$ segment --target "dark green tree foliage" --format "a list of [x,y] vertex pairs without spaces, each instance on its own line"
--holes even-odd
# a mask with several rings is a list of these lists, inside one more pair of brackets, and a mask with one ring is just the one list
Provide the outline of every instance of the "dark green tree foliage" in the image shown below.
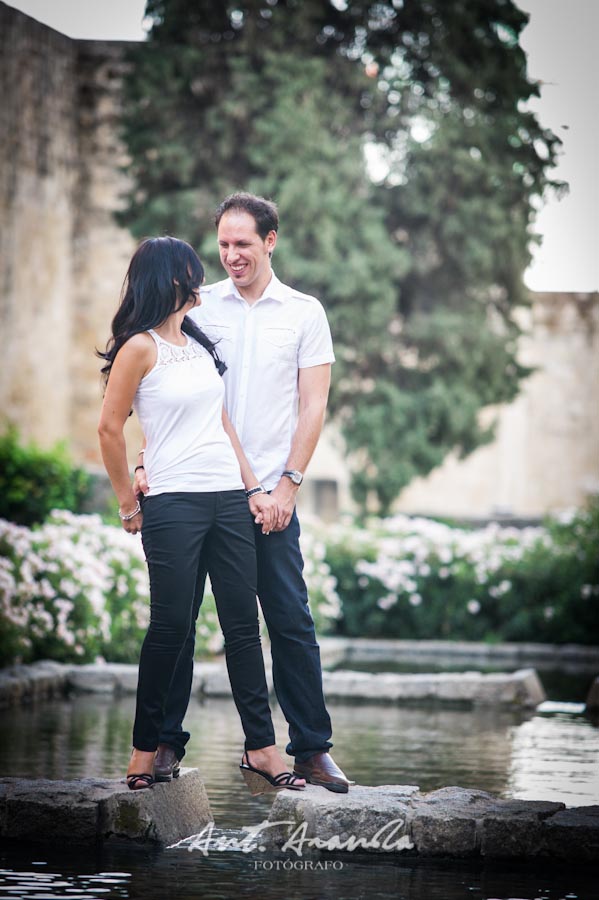
[[[518,37],[528,18],[509,0],[395,0],[389,3],[348,0],[257,0],[215,4],[207,0],[148,0],[147,13],[153,23],[149,41],[133,50],[125,125],[134,186],[122,219],[138,237],[170,231],[200,247],[212,281],[221,277],[212,224],[213,210],[221,198],[235,189],[247,189],[277,200],[282,224],[274,263],[280,278],[322,298],[329,313],[337,352],[331,403],[350,452],[355,497],[364,504],[374,496],[383,512],[412,477],[430,472],[453,448],[466,455],[493,435],[478,422],[481,407],[512,400],[526,371],[516,361],[515,307],[527,301],[521,278],[528,261],[535,200],[554,184],[546,177],[560,141],[521,106],[539,87],[528,79]],[[375,155],[380,172],[369,175],[364,152]]]

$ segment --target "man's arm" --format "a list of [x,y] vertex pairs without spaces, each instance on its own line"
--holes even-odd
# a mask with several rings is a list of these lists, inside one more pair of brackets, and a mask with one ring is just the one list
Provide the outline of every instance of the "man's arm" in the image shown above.
[[[331,378],[331,363],[299,369],[298,381],[299,401],[299,415],[290,451],[285,468],[298,470],[304,473],[311,459],[319,439],[324,422]],[[287,476],[283,476],[271,494],[276,500],[279,506],[279,513],[274,531],[280,531],[287,527],[294,510],[298,488]]]

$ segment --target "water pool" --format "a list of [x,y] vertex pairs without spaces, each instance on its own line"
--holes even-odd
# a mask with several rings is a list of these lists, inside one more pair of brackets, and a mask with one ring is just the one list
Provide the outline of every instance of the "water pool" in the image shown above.
[[[499,898],[593,900],[599,896],[596,880],[588,870],[572,871],[541,865],[451,863],[354,857],[336,860],[342,868],[323,870],[264,869],[263,860],[232,852],[208,855],[177,850],[158,854],[110,849],[95,855],[78,850],[10,847],[1,850],[0,896],[55,900],[59,898],[175,898],[259,896],[267,900],[286,898],[348,897],[407,898],[411,900],[456,900],[464,898]],[[559,703],[546,713],[445,709],[335,704],[330,707],[334,725],[335,759],[357,782],[367,784],[417,784],[425,791],[448,785],[482,788],[502,797],[560,800],[568,805],[599,804],[599,730],[580,713],[580,706]],[[122,777],[129,756],[134,698],[79,697],[0,712],[0,772],[4,775],[47,778]],[[200,768],[206,784],[217,826],[228,831],[266,819],[271,800],[248,796],[238,771],[242,736],[233,701],[216,699],[191,704],[187,724],[193,736],[185,763]],[[273,710],[279,745],[285,746],[286,728],[279,710]]]

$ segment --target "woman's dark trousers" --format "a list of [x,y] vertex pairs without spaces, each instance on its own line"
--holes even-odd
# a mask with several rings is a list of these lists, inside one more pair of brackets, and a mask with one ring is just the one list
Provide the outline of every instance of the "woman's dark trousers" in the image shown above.
[[185,690],[188,698],[191,684],[184,671],[184,684],[176,684],[180,675],[177,664],[199,609],[198,592],[203,590],[205,571],[200,562],[203,548],[207,551],[204,558],[211,578],[219,619],[224,635],[227,666],[233,694],[245,735],[245,749],[256,749],[275,744],[259,632],[256,595],[256,563],[253,525],[244,490],[219,492],[193,493],[166,493],[146,498],[143,505],[142,540],[150,574],[151,622],[141,651],[133,745],[138,750],[154,751],[160,743],[169,691]]

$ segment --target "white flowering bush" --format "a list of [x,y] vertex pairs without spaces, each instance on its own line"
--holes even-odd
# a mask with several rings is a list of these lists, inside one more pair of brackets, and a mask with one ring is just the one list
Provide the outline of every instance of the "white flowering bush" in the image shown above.
[[[146,566],[140,537],[129,535],[121,527],[105,524],[98,515],[76,515],[67,511],[54,511],[43,525],[32,529],[0,519],[0,665],[45,658],[68,662],[89,662],[101,657],[111,661],[136,662],[149,621],[149,586]],[[305,558],[305,575],[311,594],[311,605],[317,625],[323,629],[340,614],[340,602],[335,590],[335,581],[325,560],[326,545],[309,531],[301,537]],[[197,656],[222,652],[223,641],[209,581],[198,622],[196,642]]]
[[118,660],[126,659],[133,645],[139,650],[139,644],[148,621],[147,582],[143,552],[139,541],[130,537],[121,529],[103,524],[99,516],[74,514],[67,511],[55,511],[42,526],[31,530],[0,519],[0,661],[5,664],[15,659],[29,660],[47,658],[63,661],[88,661],[107,654]]
[[495,522],[482,529],[468,530],[425,519],[399,515],[384,519],[369,519],[360,527],[350,520],[326,529],[326,559],[337,582],[337,590],[343,605],[337,628],[338,633],[357,636],[476,640],[518,640],[595,643],[599,634],[599,504],[595,503],[588,508],[534,528],[502,527]]
[[[467,530],[428,520],[398,516],[358,524],[350,519],[324,529],[320,523],[304,519],[301,541],[311,608],[318,631],[357,636],[596,643],[599,632],[599,502],[587,508],[534,528],[515,529],[492,524],[483,529]],[[149,585],[141,540],[116,526],[104,524],[99,516],[55,511],[43,525],[32,529],[0,519],[0,665],[43,658],[85,662],[101,657],[113,661],[136,662],[149,620]],[[221,652],[223,644],[214,601],[208,586],[197,627],[197,656]]]

